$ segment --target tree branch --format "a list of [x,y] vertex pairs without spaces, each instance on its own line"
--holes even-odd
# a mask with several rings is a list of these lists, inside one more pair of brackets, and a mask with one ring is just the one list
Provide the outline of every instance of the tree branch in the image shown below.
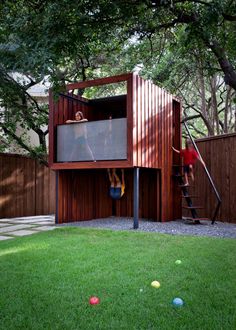
[[222,16],[223,16],[225,20],[229,21],[234,22],[236,21],[236,16],[231,15],[223,13]]
[[30,155],[35,158],[39,159],[40,162],[46,166],[48,166],[48,162],[46,161],[44,157],[35,152],[35,151],[22,141],[23,140],[19,137],[5,126],[6,125],[1,124],[2,130],[3,128],[4,133],[10,136],[16,141],[19,146],[29,152]]
[[182,118],[182,122],[186,122],[191,120],[194,119],[198,118],[202,118],[201,114],[197,115],[194,115],[186,117],[183,119]]

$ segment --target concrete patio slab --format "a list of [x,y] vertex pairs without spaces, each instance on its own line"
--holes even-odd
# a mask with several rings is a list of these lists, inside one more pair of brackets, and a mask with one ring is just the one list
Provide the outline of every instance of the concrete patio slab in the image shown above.
[[48,215],[41,215],[37,216],[27,216],[21,217],[9,218],[5,218],[5,219],[17,221],[18,220],[27,219],[25,220],[30,219],[39,220],[50,219],[54,218],[54,216]]
[[0,236],[0,241],[11,239],[14,237],[8,236]]
[[0,223],[0,228],[3,227],[10,226],[12,224],[6,223]]
[[1,220],[0,218],[0,223],[8,223],[12,220],[7,218],[2,218]]
[[37,231],[29,230],[17,230],[19,231],[14,231],[9,233],[10,235],[19,237],[24,236],[25,236],[37,233]]
[[2,240],[6,240],[17,237],[25,236],[41,232],[46,231],[52,230],[56,228],[55,223],[55,217],[52,215],[48,215],[44,216],[30,216],[26,217],[8,218],[4,218],[0,219],[0,241]]
[[44,226],[45,225],[55,225],[55,223],[51,221],[44,221],[40,222],[34,221],[36,222],[31,223],[32,226],[33,224],[36,225]]
[[11,223],[15,222],[13,223],[26,224],[41,224],[46,222],[52,224],[54,224],[54,220],[48,220],[42,219],[44,220],[34,219],[21,219],[23,220],[11,221]]
[[1,228],[0,229],[0,234],[3,233],[13,232],[14,231],[24,229],[32,228],[32,225],[22,224],[18,224],[20,225],[14,225],[8,226]]

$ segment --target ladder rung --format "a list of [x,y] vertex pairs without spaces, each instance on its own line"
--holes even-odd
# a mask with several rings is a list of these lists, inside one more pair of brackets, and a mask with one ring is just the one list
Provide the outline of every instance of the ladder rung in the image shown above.
[[179,185],[180,188],[193,188],[195,186],[191,185],[187,185],[187,186],[183,184],[184,185]]
[[191,210],[192,209],[203,209],[203,207],[201,206],[182,206],[183,208]]
[[[174,177],[180,177],[184,178],[186,176],[183,174],[177,173],[179,174],[173,174]],[[191,175],[188,175],[188,178],[191,178]]]
[[211,219],[207,218],[188,218],[190,217],[186,218],[183,220],[197,221],[204,221],[204,220],[208,221]]
[[180,184],[179,187],[183,188],[186,187],[184,188],[192,187],[194,186],[190,185]]

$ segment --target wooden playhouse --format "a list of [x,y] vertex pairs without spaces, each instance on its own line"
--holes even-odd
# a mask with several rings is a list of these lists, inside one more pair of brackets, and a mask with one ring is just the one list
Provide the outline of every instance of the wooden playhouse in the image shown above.
[[[63,223],[109,217],[110,216],[143,218],[158,221],[170,221],[181,217],[181,196],[180,191],[172,175],[173,165],[180,164],[180,159],[172,150],[172,145],[180,149],[181,133],[180,115],[181,109],[181,104],[179,100],[161,88],[133,73],[66,85],[66,92],[54,94],[50,90],[49,151],[49,157],[50,167],[57,172],[56,197],[56,223]],[[124,196],[119,200],[113,200],[109,195],[109,182],[107,172],[108,168],[124,169],[126,187]],[[82,125],[92,156],[85,153],[80,146],[78,137]],[[65,124],[66,120],[73,119],[77,111],[82,111],[88,122],[77,124]]]

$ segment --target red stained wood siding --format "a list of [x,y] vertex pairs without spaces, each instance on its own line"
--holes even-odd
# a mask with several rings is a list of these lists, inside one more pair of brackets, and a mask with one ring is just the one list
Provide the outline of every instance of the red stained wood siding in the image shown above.
[[165,155],[170,165],[172,161],[171,143],[172,141],[172,124],[173,108],[172,106],[173,100],[171,95],[150,82],[143,79],[137,75],[133,75],[133,166],[152,168],[162,168],[164,160],[166,162]]
[[[175,108],[172,106],[174,101],[172,96],[164,90],[151,83],[151,82],[143,79],[137,75],[133,75],[133,166],[148,168],[157,168],[161,170],[161,194],[162,198],[161,203],[161,217],[162,221],[167,221],[173,218],[173,192],[172,167],[173,161],[172,157],[173,153],[171,148],[173,141],[173,119]],[[180,140],[179,132],[178,136],[174,138]]]

